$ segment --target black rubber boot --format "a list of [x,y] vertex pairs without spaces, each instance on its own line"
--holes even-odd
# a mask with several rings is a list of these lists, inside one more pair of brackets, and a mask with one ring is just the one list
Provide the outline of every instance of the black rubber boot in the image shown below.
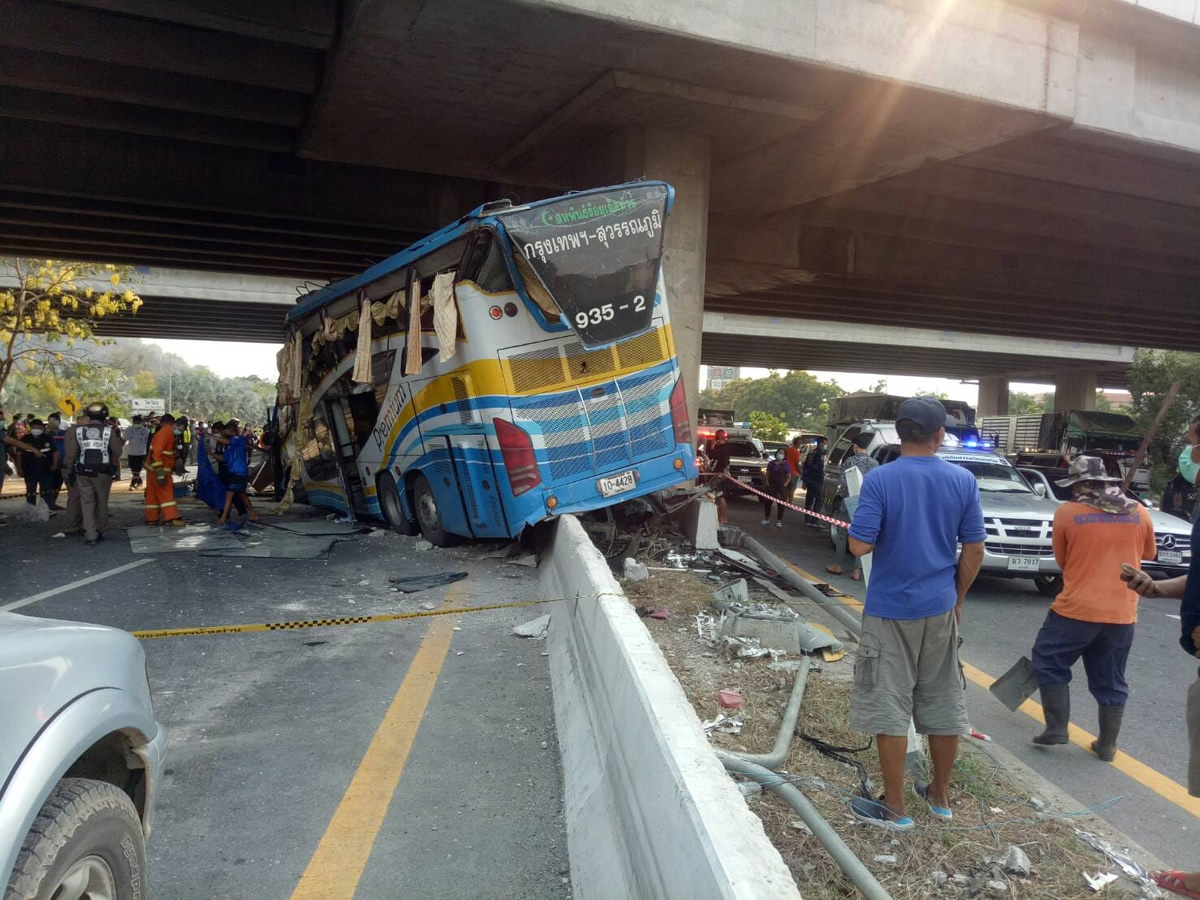
[[1115,759],[1116,743],[1123,720],[1124,707],[1110,706],[1098,706],[1100,734],[1098,740],[1092,742],[1091,747],[1101,761],[1111,762]]
[[1040,687],[1040,692],[1046,726],[1045,731],[1031,740],[1040,745],[1054,745],[1069,743],[1068,730],[1070,711],[1070,699],[1069,684],[1045,685]]

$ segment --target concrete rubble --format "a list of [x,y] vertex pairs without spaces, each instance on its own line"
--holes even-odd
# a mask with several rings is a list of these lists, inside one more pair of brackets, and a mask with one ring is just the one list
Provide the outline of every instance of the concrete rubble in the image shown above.
[[550,615],[546,614],[513,627],[513,634],[520,637],[529,638],[540,640],[547,637],[550,620]]

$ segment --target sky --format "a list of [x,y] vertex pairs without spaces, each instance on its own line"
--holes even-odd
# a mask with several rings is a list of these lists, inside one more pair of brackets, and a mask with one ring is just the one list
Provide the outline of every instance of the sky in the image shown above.
[[277,378],[276,354],[282,345],[244,342],[227,342],[188,340],[155,340],[145,341],[159,346],[183,359],[191,365],[204,366],[220,377],[237,377],[255,375],[273,381]]
[[[275,344],[179,340],[148,340],[177,355],[192,365],[203,365],[221,377],[255,375],[272,380],[277,376],[276,354],[281,345]],[[977,398],[977,385],[951,379],[814,371],[813,375],[823,381],[835,380],[848,391],[869,390],[882,378],[887,379],[887,393],[911,396],[923,391],[947,394],[951,399],[962,400],[975,405]],[[1053,385],[1011,383],[1010,390],[1036,394],[1053,389]],[[768,369],[742,368],[743,377],[762,377],[768,374]],[[706,367],[702,367],[702,380],[706,373]]]

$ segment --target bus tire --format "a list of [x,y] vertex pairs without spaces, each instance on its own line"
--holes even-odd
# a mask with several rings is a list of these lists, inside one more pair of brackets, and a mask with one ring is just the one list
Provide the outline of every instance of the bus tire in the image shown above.
[[423,475],[418,475],[414,483],[413,504],[419,528],[426,540],[438,547],[449,547],[459,543],[461,537],[446,531],[434,492],[427,478]]
[[1034,580],[1035,585],[1039,593],[1044,596],[1052,599],[1056,598],[1063,588],[1063,575],[1058,575],[1045,574],[1037,576]]
[[400,534],[413,537],[419,533],[419,528],[417,522],[411,519],[405,514],[398,487],[393,477],[389,473],[385,473],[378,479],[377,492],[384,517],[390,528]]

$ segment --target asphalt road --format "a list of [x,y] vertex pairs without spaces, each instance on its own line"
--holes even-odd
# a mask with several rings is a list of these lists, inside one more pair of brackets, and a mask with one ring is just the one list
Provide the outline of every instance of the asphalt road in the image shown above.
[[[969,683],[968,698],[972,724],[1086,807],[1120,796],[1121,801],[1100,815],[1170,865],[1192,871],[1200,869],[1200,817],[1152,789],[1154,785],[1178,797],[1194,811],[1200,811],[1200,800],[1186,798],[1187,739],[1184,715],[1187,686],[1195,679],[1198,662],[1179,649],[1178,601],[1142,601],[1136,635],[1126,673],[1132,691],[1118,748],[1151,770],[1145,771],[1130,763],[1126,772],[1104,763],[1078,745],[1042,749],[1029,741],[1043,726],[1023,712],[1011,713],[979,684]],[[1004,673],[1020,656],[1029,654],[1050,602],[1038,594],[1031,581],[980,576],[968,597],[963,619],[963,660],[987,675],[986,683]],[[761,506],[742,497],[730,501],[730,523],[745,529],[786,560],[861,600],[864,596],[862,585],[847,578],[827,575],[824,568],[835,560],[826,532],[800,526],[798,514],[789,513],[783,529],[760,526]],[[1077,664],[1072,685],[1072,723],[1097,734],[1096,704],[1087,691],[1082,664]]]
[[[301,897],[565,898],[569,893],[560,775],[545,644],[514,637],[510,628],[541,613],[538,607],[352,626],[146,641],[156,714],[169,730],[171,746],[158,797],[149,874],[154,897],[183,900]],[[101,623],[131,630],[282,621],[417,610],[422,603],[480,605],[535,597],[535,572],[483,556],[496,545],[419,552],[415,540],[388,533],[336,545],[327,560],[200,558],[191,552],[158,555],[145,565],[23,607],[23,614]],[[92,549],[71,538],[51,539],[59,520],[32,526],[11,522],[0,530],[1,608],[8,602],[148,557],[133,555],[119,527],[139,521],[142,511],[136,499],[117,491],[109,540]],[[387,576],[465,570],[470,577],[454,585],[407,596],[390,592]],[[343,887],[325,893],[296,891],[312,861]],[[0,511],[13,515],[22,501],[2,500]],[[369,825],[372,802],[382,820]],[[363,862],[355,879],[355,851]]]

